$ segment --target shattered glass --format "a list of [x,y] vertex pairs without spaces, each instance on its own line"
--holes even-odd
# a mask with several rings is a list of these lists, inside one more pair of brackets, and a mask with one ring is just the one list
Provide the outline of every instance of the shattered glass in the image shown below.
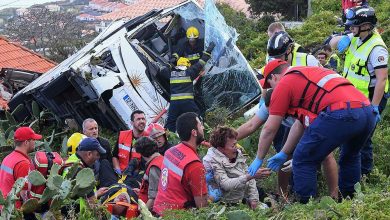
[[237,49],[235,44],[238,38],[238,35],[235,29],[227,25],[224,18],[217,9],[213,0],[206,0],[205,7],[205,48],[213,41],[216,45],[212,53],[212,59],[206,66],[206,74],[203,80],[202,90],[205,103],[208,110],[212,110],[218,107],[224,107],[231,111],[241,108],[251,100],[257,97],[260,93],[260,87],[251,68],[248,64],[243,55]]
[[239,36],[235,29],[227,25],[224,18],[218,10],[215,4],[214,0],[206,0],[204,11],[200,10],[195,4],[189,4],[176,9],[175,13],[180,15],[184,20],[189,21],[200,19],[205,21],[205,49],[211,42],[215,42],[215,47],[212,53],[212,58],[208,63],[205,68],[206,73],[198,83],[194,88],[201,88],[204,103],[207,110],[211,111],[216,108],[221,107],[227,108],[231,112],[235,111],[244,106],[250,101],[257,97],[260,93],[260,87],[257,82],[257,80],[246,60],[236,47],[236,43]]
[[[197,26],[205,40],[205,48],[213,41],[216,45],[212,53],[212,58],[205,67],[205,76],[197,80],[195,87],[195,100],[202,110],[210,111],[220,107],[226,108],[231,112],[238,110],[249,103],[260,95],[260,87],[252,70],[241,53],[235,45],[238,38],[237,32],[232,28],[228,26],[212,0],[206,0],[204,11],[192,1],[188,1],[184,4],[174,9],[167,9],[161,17],[155,10],[130,21],[121,20],[110,25],[101,34],[86,46],[54,68],[41,76],[18,93],[10,103],[15,108],[20,104],[36,100],[40,105],[49,109],[60,118],[65,120],[72,116],[81,125],[83,117],[94,117],[102,124],[114,130],[126,128],[131,128],[130,115],[135,109],[142,109],[147,117],[148,121],[157,120],[163,121],[165,117],[169,98],[169,80],[159,78],[155,75],[161,67],[166,67],[171,50],[169,43],[174,39],[177,47],[179,40],[186,40],[184,29],[191,25]],[[31,112],[26,108],[18,120],[23,121]],[[152,18],[163,22],[150,23]],[[171,25],[160,24],[172,20]]]
[[198,7],[194,4],[187,4],[174,10],[175,15],[176,14],[179,14],[184,20],[189,21],[195,20],[198,19],[204,19],[204,12]]

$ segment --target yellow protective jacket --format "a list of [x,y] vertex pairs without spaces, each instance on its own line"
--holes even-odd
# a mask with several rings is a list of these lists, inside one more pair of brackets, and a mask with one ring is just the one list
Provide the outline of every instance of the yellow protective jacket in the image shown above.
[[[369,39],[359,46],[359,37],[353,37],[351,41],[350,45],[346,53],[343,71],[343,76],[350,80],[354,86],[367,96],[368,96],[368,88],[375,87],[376,82],[376,78],[374,70],[370,74],[367,68],[367,64],[369,56],[374,47],[381,46],[387,48],[381,37],[378,33],[374,33]],[[385,92],[388,91],[388,83],[387,81]]]

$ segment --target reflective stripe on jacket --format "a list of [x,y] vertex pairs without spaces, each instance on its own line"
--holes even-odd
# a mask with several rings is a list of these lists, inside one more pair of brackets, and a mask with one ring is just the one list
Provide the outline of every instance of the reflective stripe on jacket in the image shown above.
[[[14,174],[14,169],[17,164],[23,161],[24,161],[28,162],[31,166],[31,160],[30,160],[24,155],[20,152],[16,151],[14,151],[5,157],[1,164],[0,169],[0,181],[1,179],[0,189],[5,199],[11,190],[16,180]],[[19,208],[21,207],[21,201],[16,201],[16,207]]]
[[133,146],[133,131],[131,130],[127,130],[125,131],[120,131],[119,135],[118,144],[118,155],[119,165],[122,172],[128,167],[129,162],[132,158],[136,158],[137,160],[141,161],[141,155],[135,151],[135,149]]
[[195,80],[199,75],[205,64],[205,62],[204,61],[200,59],[197,63],[189,67],[185,70],[182,70],[176,69],[171,72],[170,83],[171,101],[182,100],[194,99],[194,89],[193,80]]
[[307,60],[308,54],[306,53],[294,52],[292,58],[291,66],[307,66]]
[[180,71],[178,70],[172,71],[170,80],[171,94],[171,100],[179,100],[190,99],[194,99],[194,89],[192,80],[190,76],[185,72],[189,69]]
[[182,209],[186,208],[185,204],[194,200],[193,196],[183,188],[182,178],[183,176],[185,167],[192,162],[196,161],[200,161],[198,155],[189,147],[182,143],[166,150],[161,169],[161,175],[159,183],[157,196],[155,200],[153,209],[157,214],[162,215],[165,210],[170,209]]
[[[380,35],[375,32],[369,39],[359,46],[359,37],[353,37],[351,41],[350,45],[346,53],[344,67],[343,72],[343,76],[350,80],[354,86],[367,96],[368,96],[368,88],[375,87],[376,83],[376,79],[375,72],[369,73],[367,66],[368,59],[370,54],[374,47],[378,46],[382,46],[387,48]],[[388,83],[387,81],[385,91],[388,91]]]
[[[296,118],[307,128],[311,123],[317,116],[318,112],[322,110],[319,107],[323,97],[337,87],[345,85],[351,85],[351,83],[340,75],[331,70],[323,68],[313,67],[294,67],[289,69],[289,71],[284,75],[291,74],[299,74],[305,77],[307,81],[306,87],[303,93],[299,99],[298,105],[289,107],[288,114]],[[307,97],[306,95],[308,91],[315,91],[314,96],[312,97]],[[304,106],[303,102],[304,103],[309,103],[308,105]],[[309,99],[311,101],[304,102]]]

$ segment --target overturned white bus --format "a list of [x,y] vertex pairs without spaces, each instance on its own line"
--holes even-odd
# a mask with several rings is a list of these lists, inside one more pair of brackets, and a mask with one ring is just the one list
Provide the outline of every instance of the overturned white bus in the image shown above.
[[227,108],[230,112],[234,112],[242,108],[258,98],[261,90],[255,75],[245,59],[235,44],[238,35],[234,36],[226,32],[212,16],[219,16],[212,10],[216,10],[215,6],[207,3],[204,11],[195,1],[189,0],[171,8],[160,10],[154,10],[144,15],[128,21],[122,20],[113,23],[91,42],[75,54],[41,76],[15,95],[9,104],[11,110],[23,103],[23,109],[15,115],[16,119],[22,121],[32,113],[31,104],[33,100],[43,107],[49,109],[62,120],[69,119],[75,119],[80,125],[85,118],[91,117],[97,120],[100,125],[113,130],[118,130],[131,128],[130,115],[133,111],[139,109],[144,111],[149,122],[157,119],[163,124],[166,117],[165,113],[169,105],[169,81],[157,75],[160,67],[169,65],[170,56],[180,41],[185,40],[185,30],[192,25],[200,30],[200,37],[205,39],[206,44],[212,41],[217,45],[212,54],[212,58],[205,67],[205,74],[198,86],[202,92],[202,100],[207,111],[220,107]]

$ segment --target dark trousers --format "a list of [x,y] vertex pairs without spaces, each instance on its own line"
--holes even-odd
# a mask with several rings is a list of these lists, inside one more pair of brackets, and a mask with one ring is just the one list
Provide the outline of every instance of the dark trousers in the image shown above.
[[[364,145],[361,151],[361,173],[362,175],[366,175],[370,173],[372,171],[373,163],[373,148],[372,137],[374,133],[375,129],[370,135],[368,139]],[[379,105],[379,111],[381,115],[387,104],[388,97],[390,96],[390,93],[386,93],[383,97]]]
[[354,185],[360,181],[361,173],[360,151],[375,127],[375,116],[371,105],[366,107],[331,111],[328,109],[320,113],[310,126],[306,129],[295,150],[293,156],[294,190],[299,197],[299,200],[304,203],[308,202],[309,198],[315,196],[317,192],[317,168],[321,163],[337,146],[341,146],[339,165],[339,188],[343,196],[354,191]]
[[165,126],[168,130],[172,132],[176,132],[176,121],[179,116],[184,113],[189,112],[194,112],[198,114],[199,116],[200,112],[200,111],[198,107],[193,99],[189,99],[185,100],[181,100],[171,101],[170,104],[168,112],[168,116],[167,121]]

